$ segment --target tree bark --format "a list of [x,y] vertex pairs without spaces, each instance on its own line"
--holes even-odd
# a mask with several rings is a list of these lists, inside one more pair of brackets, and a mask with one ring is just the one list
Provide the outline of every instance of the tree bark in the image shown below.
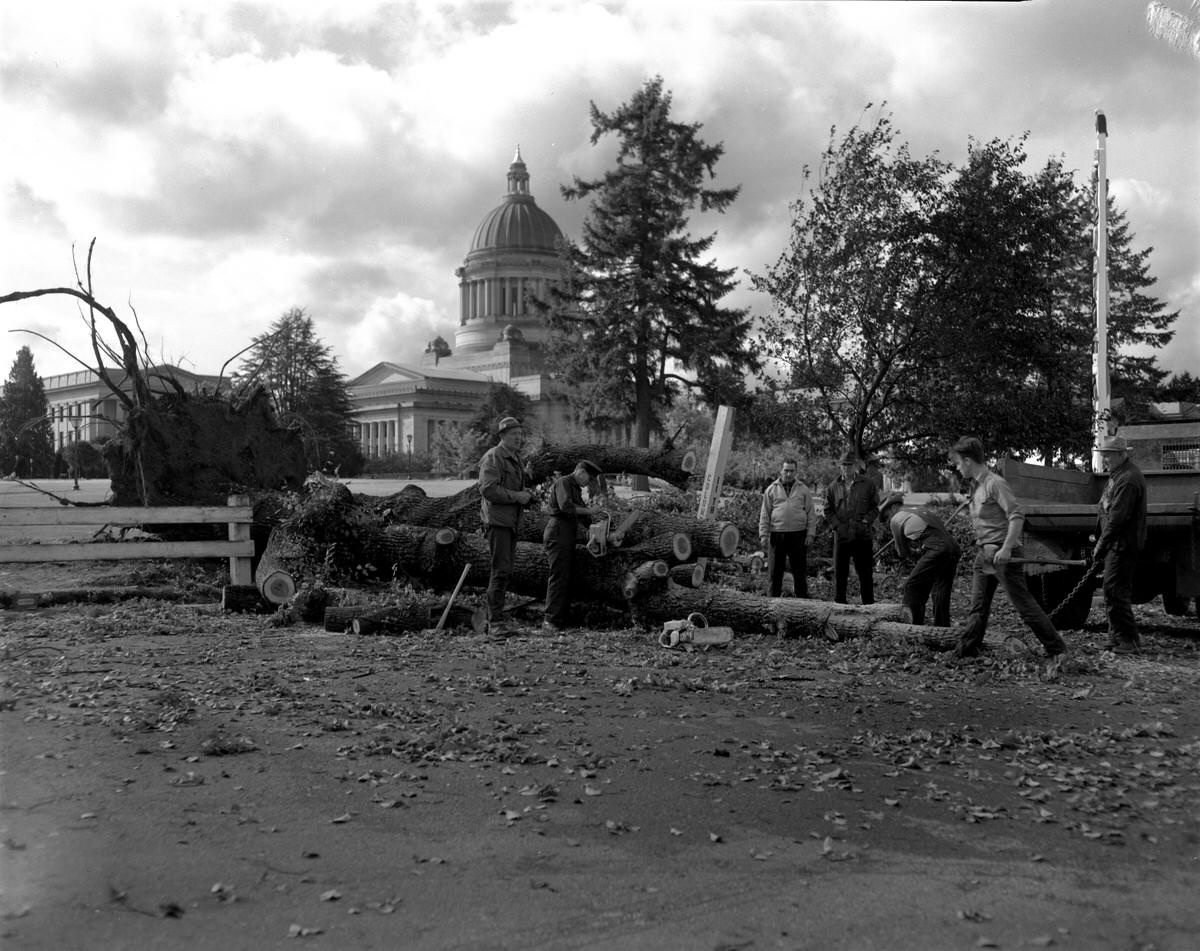
[[553,477],[556,473],[565,474],[573,470],[578,461],[585,460],[593,462],[605,473],[626,473],[656,477],[681,489],[686,485],[696,467],[696,457],[694,452],[678,449],[670,445],[654,449],[597,444],[562,447],[546,446],[530,458],[526,467],[532,484],[536,485]]
[[931,639],[940,645],[953,636],[950,629],[920,628],[907,623],[912,616],[906,607],[898,604],[844,605],[798,598],[769,598],[712,585],[694,589],[671,583],[663,591],[654,593],[652,597],[635,599],[631,604],[640,619],[652,622],[680,619],[694,612],[702,614],[710,624],[731,626],[741,634],[774,634],[784,636],[818,636],[837,639],[882,631],[879,625],[893,624],[911,637],[920,637],[923,644]]
[[255,583],[264,599],[275,605],[286,603],[297,591],[297,578],[302,578],[306,569],[313,563],[313,555],[306,537],[290,530],[277,526],[272,532],[255,571]]
[[669,574],[669,567],[665,561],[657,560],[646,562],[636,567],[626,575],[621,589],[625,599],[631,601],[639,597],[644,597],[665,588]]
[[221,606],[223,611],[238,613],[266,613],[275,607],[265,600],[256,586],[252,585],[226,585],[222,587],[221,598]]
[[682,514],[665,513],[647,510],[627,529],[623,542],[625,548],[635,547],[647,539],[670,532],[685,532],[692,537],[695,557],[714,557],[727,558],[734,555],[740,540],[740,533],[736,526],[729,522],[713,522]]
[[694,588],[700,587],[704,579],[704,570],[699,564],[690,563],[673,566],[669,574],[671,581],[683,587]]

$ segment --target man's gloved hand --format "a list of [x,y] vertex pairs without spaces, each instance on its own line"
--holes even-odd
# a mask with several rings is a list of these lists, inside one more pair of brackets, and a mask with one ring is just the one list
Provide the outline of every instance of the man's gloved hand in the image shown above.
[[1104,558],[1105,550],[1101,544],[1097,543],[1092,552],[1092,558],[1093,562],[1099,562]]

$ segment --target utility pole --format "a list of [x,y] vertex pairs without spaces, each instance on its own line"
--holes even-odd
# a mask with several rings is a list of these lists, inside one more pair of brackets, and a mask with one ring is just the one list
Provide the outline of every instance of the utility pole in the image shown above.
[[[1105,114],[1097,109],[1096,116],[1097,144],[1095,154],[1096,176],[1096,215],[1094,235],[1094,262],[1095,332],[1093,363],[1094,395],[1093,446],[1098,446],[1102,438],[1110,434],[1111,410],[1107,325],[1109,301],[1107,263],[1107,200],[1108,188],[1106,162],[1106,147],[1107,131]],[[1092,457],[1092,469],[1096,472],[1103,471],[1102,455],[1093,448]]]

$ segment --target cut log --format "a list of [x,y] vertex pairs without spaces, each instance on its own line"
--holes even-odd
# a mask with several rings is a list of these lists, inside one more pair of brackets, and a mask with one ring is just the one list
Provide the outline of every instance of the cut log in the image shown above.
[[655,591],[660,591],[666,586],[670,568],[665,561],[655,560],[645,562],[635,568],[627,574],[622,587],[622,592],[627,600],[633,600],[640,596],[645,596]]
[[379,605],[360,604],[361,605],[332,606],[325,609],[323,626],[325,631],[333,633],[343,633],[348,631],[352,620],[363,615],[379,609]]
[[[476,587],[486,587],[489,577],[490,553],[487,540],[480,535],[462,534],[451,544],[437,545],[434,529],[397,525],[371,535],[372,563],[383,576],[388,576],[394,568],[442,590],[451,590],[466,566],[470,565],[466,583]],[[645,560],[656,560],[637,553],[611,553],[602,559],[591,556],[583,546],[576,546],[572,591],[574,600],[624,603],[623,587],[626,575]],[[545,595],[549,571],[547,556],[541,544],[518,542],[508,590],[513,594],[539,598]]]
[[556,473],[565,474],[573,470],[578,462],[586,459],[596,464],[602,472],[637,474],[659,478],[679,488],[685,487],[695,468],[696,457],[694,452],[677,449],[672,446],[650,449],[612,445],[580,445],[567,447],[546,446],[531,457],[526,467],[531,483],[535,485],[554,477]]
[[[670,582],[665,589],[648,598],[634,600],[633,606],[639,618],[652,623],[681,618],[695,612],[703,614],[710,624],[731,626],[741,634],[752,633],[837,638],[862,635],[880,623],[896,623],[916,631],[926,630],[910,626],[911,612],[902,604],[844,605],[798,598],[769,598],[708,584],[695,590]],[[929,635],[940,641],[943,635],[952,636],[949,629],[931,629],[935,634]]]
[[374,609],[351,619],[349,627],[351,633],[358,635],[372,635],[395,634],[426,629],[430,626],[431,612],[428,603],[413,601]]
[[694,554],[691,536],[683,532],[669,532],[645,540],[636,545],[622,549],[613,549],[614,552],[620,551],[625,557],[650,560],[664,559],[676,562],[688,562]]
[[691,536],[693,544],[693,557],[729,558],[735,554],[740,538],[738,527],[730,522],[711,522],[687,515],[659,512],[647,510],[627,529],[623,542],[626,548],[635,547],[646,540],[666,533],[683,532]]
[[221,606],[224,611],[236,613],[267,613],[274,607],[263,598],[257,586],[251,585],[224,585],[221,592]]
[[700,587],[704,580],[705,571],[704,567],[697,563],[676,565],[670,569],[670,577],[671,581],[684,587],[695,588]]
[[269,540],[255,570],[255,583],[263,597],[269,602],[276,605],[285,603],[292,598],[297,589],[297,580],[315,563],[310,540],[306,536],[281,526],[272,530]]

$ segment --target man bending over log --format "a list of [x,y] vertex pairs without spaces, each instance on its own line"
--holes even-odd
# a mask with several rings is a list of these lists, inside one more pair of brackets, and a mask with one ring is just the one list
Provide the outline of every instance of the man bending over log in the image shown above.
[[571,570],[576,550],[577,528],[580,522],[587,524],[591,516],[602,511],[600,506],[590,507],[583,505],[582,490],[602,471],[589,460],[580,460],[571,473],[554,480],[548,502],[549,519],[543,533],[543,541],[549,565],[543,630],[557,632],[569,625]]
[[903,586],[903,602],[912,612],[912,625],[924,625],[926,604],[932,592],[934,626],[950,627],[952,589],[961,553],[960,547],[948,531],[944,522],[928,508],[905,507],[903,493],[896,492],[887,496],[880,504],[879,521],[888,526],[899,556],[912,565]]
[[485,453],[480,462],[478,481],[481,498],[481,513],[490,551],[490,569],[487,593],[488,629],[490,635],[504,637],[509,633],[501,620],[509,579],[512,571],[523,507],[529,503],[532,494],[525,488],[525,478],[519,453],[524,440],[524,431],[520,421],[512,417],[504,417],[498,424],[499,443]]

